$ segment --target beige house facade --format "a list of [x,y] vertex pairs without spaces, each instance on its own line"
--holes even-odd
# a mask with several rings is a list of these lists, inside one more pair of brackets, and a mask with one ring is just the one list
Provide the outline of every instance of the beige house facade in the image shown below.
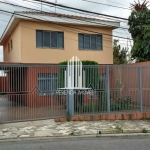
[[120,22],[114,22],[96,19],[74,16],[58,14],[47,13],[35,12],[16,12],[10,20],[10,21],[1,38],[0,43],[4,48],[4,62],[30,63],[40,63],[57,64],[60,62],[68,60],[73,56],[77,56],[81,60],[90,60],[98,62],[100,64],[113,64],[113,59],[112,36],[112,31],[120,26]]

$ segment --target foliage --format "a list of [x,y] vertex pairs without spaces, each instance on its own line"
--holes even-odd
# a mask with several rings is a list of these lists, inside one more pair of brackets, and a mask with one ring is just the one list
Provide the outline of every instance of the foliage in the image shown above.
[[70,113],[68,111],[66,117],[67,121],[70,121],[71,119]]
[[127,64],[127,49],[125,48],[121,48],[121,46],[117,43],[120,41],[115,39],[113,45],[113,58],[114,64],[118,64],[116,65],[123,64]]
[[142,133],[148,133],[148,129],[147,131],[144,127],[142,130]]
[[[110,102],[110,110],[113,111],[131,110],[135,110],[138,108],[134,105],[134,101],[130,98],[132,97],[127,96],[127,97],[118,98],[113,100],[113,101]],[[93,111],[96,112],[102,112],[107,111],[107,104],[105,99],[101,104],[102,105],[96,104],[98,103],[93,103],[92,105],[92,103],[84,105],[84,103],[82,107],[83,108],[83,112],[88,112],[92,113]],[[79,111],[80,110],[79,105],[78,105],[75,110],[75,111]]]
[[102,112],[107,111],[107,106],[105,102],[101,104],[104,104],[101,106],[98,105],[100,104],[88,104],[84,105],[83,111],[86,112]]
[[115,99],[111,102],[110,106],[110,110],[113,111],[128,110],[133,110],[137,108],[134,106],[134,103],[130,96],[126,96],[128,97],[123,97]]
[[131,4],[131,8],[134,10],[139,11],[145,9],[147,6],[148,2],[145,1],[147,0],[144,0],[142,4],[140,4],[139,0],[138,1],[138,3],[135,2],[135,4]]
[[123,132],[123,130],[122,126],[117,125],[116,128],[118,131]]
[[131,53],[132,58],[136,60],[137,62],[150,61],[150,41],[149,43],[150,35],[150,11],[147,6],[148,1],[147,3],[145,0],[142,4],[138,3],[132,4],[131,5],[133,9],[130,16],[129,17],[128,26],[129,24],[129,32],[130,32],[133,39],[134,44],[132,48]]
[[[98,65],[98,63],[94,61],[84,60],[83,62],[82,60],[83,70],[85,70],[85,83],[86,85],[84,86],[88,87],[91,84],[94,89],[97,89],[99,85],[98,83],[99,81]],[[67,68],[67,61],[65,61],[60,63],[59,64],[59,72],[58,79],[59,87],[62,87],[60,88],[64,87],[64,78],[65,80],[64,72]]]

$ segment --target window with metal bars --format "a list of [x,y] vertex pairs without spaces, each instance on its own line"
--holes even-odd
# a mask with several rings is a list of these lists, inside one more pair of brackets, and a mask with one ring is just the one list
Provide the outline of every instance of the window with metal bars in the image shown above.
[[41,48],[54,48],[63,49],[64,47],[64,33],[62,32],[50,31],[40,30],[36,30],[36,47]]
[[94,34],[79,34],[78,37],[79,45],[79,49],[82,50],[102,50],[102,35]]
[[38,76],[38,91],[40,96],[43,96],[50,95],[56,92],[57,88],[57,79],[58,81],[57,77],[57,74],[53,73],[39,73]]

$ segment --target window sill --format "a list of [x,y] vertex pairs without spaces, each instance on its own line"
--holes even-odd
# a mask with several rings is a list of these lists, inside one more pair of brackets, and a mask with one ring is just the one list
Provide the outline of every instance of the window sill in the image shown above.
[[44,47],[35,47],[38,49],[47,49],[54,50],[52,49],[62,50],[66,50],[63,48],[56,48]]
[[77,50],[84,51],[98,51],[99,52],[104,50],[102,50],[90,49],[79,49]]

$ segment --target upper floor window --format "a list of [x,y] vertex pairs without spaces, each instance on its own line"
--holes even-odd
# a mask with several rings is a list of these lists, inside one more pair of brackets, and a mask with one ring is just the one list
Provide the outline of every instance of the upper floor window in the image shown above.
[[79,39],[78,37],[79,41],[79,49],[82,50],[82,49],[89,50],[102,50],[102,35],[94,34],[79,34]]
[[10,43],[11,47],[11,51],[13,49],[13,45],[12,38]]
[[10,43],[8,43],[8,53],[10,53]]
[[47,48],[64,48],[64,33],[62,32],[49,31],[41,30],[36,30],[36,47],[42,48],[40,47]]

